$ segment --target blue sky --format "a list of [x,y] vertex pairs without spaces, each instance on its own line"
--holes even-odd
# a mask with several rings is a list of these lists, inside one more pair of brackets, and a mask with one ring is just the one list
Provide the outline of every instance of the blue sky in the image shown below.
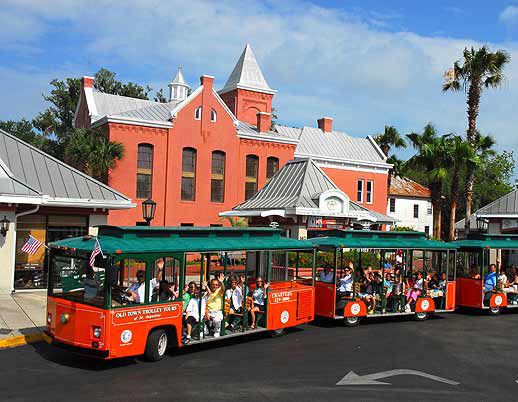
[[514,118],[518,104],[518,1],[440,1],[364,0],[264,1],[244,0],[238,1],[128,0],[124,2],[101,0],[2,0],[0,48],[0,119],[31,118],[46,106],[41,95],[49,91],[48,83],[52,78],[91,75],[102,66],[115,71],[120,79],[149,84],[156,89],[165,87],[180,64],[191,86],[198,86],[200,74],[213,74],[216,78],[216,86],[222,87],[246,42],[251,43],[269,85],[279,91],[273,100],[281,122],[290,125],[316,125],[316,119],[324,115],[334,117],[334,127],[356,137],[379,132],[385,124],[395,125],[402,133],[419,130],[430,121],[442,132],[464,133],[466,124],[464,95],[441,93],[442,74],[460,55],[465,46],[489,45],[493,49],[506,49],[513,59],[507,69],[507,82],[503,89],[483,94],[479,122],[480,130],[497,138],[499,149],[518,151],[518,137]]

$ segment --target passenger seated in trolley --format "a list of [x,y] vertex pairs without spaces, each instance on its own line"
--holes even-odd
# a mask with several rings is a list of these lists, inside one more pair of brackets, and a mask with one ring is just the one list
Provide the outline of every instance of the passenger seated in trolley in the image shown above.
[[373,283],[373,278],[372,267],[368,266],[364,271],[363,277],[360,283],[360,297],[365,303],[367,307],[369,314],[372,314],[374,309],[375,303]]
[[408,312],[412,311],[411,306],[416,302],[418,297],[422,294],[424,286],[424,282],[423,273],[420,271],[418,271],[416,280],[409,283],[409,288],[406,295],[406,302],[405,311]]
[[331,271],[331,267],[326,263],[323,268],[324,269],[319,272],[319,278],[318,276],[319,281],[326,283],[332,283],[333,281],[333,272]]
[[[200,304],[201,306],[201,311],[206,311],[206,297],[200,297],[200,289],[196,286],[195,286],[192,294],[185,311],[186,333],[186,338],[184,342],[186,344],[191,343],[191,336],[193,328],[197,328],[199,323],[200,315]],[[199,339],[203,339],[203,331],[195,335],[199,335]]]
[[[515,266],[511,266],[509,273],[509,277],[502,291],[508,296],[508,301],[515,305],[518,300],[518,277]],[[86,293],[86,287],[85,290]]]
[[230,330],[234,330],[234,323],[237,315],[243,315],[243,293],[242,288],[238,286],[238,280],[236,276],[232,275],[229,280],[230,282],[230,289],[227,289],[225,293],[225,299],[229,300],[230,306],[228,321],[228,325]]
[[480,279],[481,277],[481,275],[479,273],[479,272],[478,268],[476,264],[471,264],[469,273],[468,274],[468,278],[475,279]]
[[265,308],[266,290],[269,286],[270,283],[264,284],[262,277],[257,277],[256,282],[256,286],[252,293],[252,297],[253,305],[250,311],[252,322],[249,329],[255,329],[256,325],[256,317],[258,313],[265,313]]
[[[212,333],[215,338],[220,337],[221,328],[221,324],[223,320],[223,308],[224,286],[219,279],[211,279],[208,289],[205,282],[204,285],[207,289],[208,297],[207,304],[207,308],[205,312],[206,327],[205,329],[206,335]],[[221,276],[222,274],[217,276]]]
[[484,305],[488,305],[491,297],[491,295],[496,288],[497,282],[497,268],[496,264],[491,264],[489,268],[490,272],[484,276],[484,287],[483,289],[484,293]]
[[337,289],[337,299],[344,297],[351,297],[353,294],[353,266],[351,261],[345,269],[345,273],[343,277],[338,280]]
[[173,290],[175,285],[171,286],[167,280],[161,280],[159,284],[159,290],[153,293],[152,300],[154,302],[161,302],[168,301],[176,299],[179,295],[178,291]]

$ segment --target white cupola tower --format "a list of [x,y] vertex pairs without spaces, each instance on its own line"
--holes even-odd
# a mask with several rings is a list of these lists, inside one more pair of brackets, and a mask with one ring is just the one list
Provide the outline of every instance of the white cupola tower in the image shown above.
[[173,101],[178,102],[183,101],[188,95],[190,89],[189,85],[185,82],[180,65],[179,67],[176,76],[168,86],[170,90],[169,95],[169,102]]

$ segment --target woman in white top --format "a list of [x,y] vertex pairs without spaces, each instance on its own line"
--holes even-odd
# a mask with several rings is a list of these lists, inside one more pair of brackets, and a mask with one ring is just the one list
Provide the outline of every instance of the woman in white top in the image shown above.
[[339,280],[337,287],[337,296],[340,297],[348,296],[352,295],[353,289],[353,282],[352,271],[350,267],[345,268],[345,275],[341,278]]
[[[186,322],[187,335],[186,339],[184,343],[187,344],[190,342],[192,329],[194,327],[198,324],[200,317],[200,307],[201,309],[201,313],[205,314],[204,313],[206,309],[206,297],[201,297],[200,301],[200,292],[197,287],[193,296],[190,300],[188,304],[185,312],[186,316],[185,320]],[[204,336],[200,333],[200,339]]]

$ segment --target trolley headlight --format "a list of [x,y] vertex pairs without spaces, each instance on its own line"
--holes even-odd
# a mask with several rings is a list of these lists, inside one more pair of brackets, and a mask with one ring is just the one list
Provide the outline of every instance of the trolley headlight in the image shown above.
[[51,313],[48,313],[47,316],[47,324],[49,324],[50,325],[52,321],[52,317]]
[[101,338],[102,332],[102,331],[101,327],[97,326],[93,326],[92,331],[94,339],[95,338]]

